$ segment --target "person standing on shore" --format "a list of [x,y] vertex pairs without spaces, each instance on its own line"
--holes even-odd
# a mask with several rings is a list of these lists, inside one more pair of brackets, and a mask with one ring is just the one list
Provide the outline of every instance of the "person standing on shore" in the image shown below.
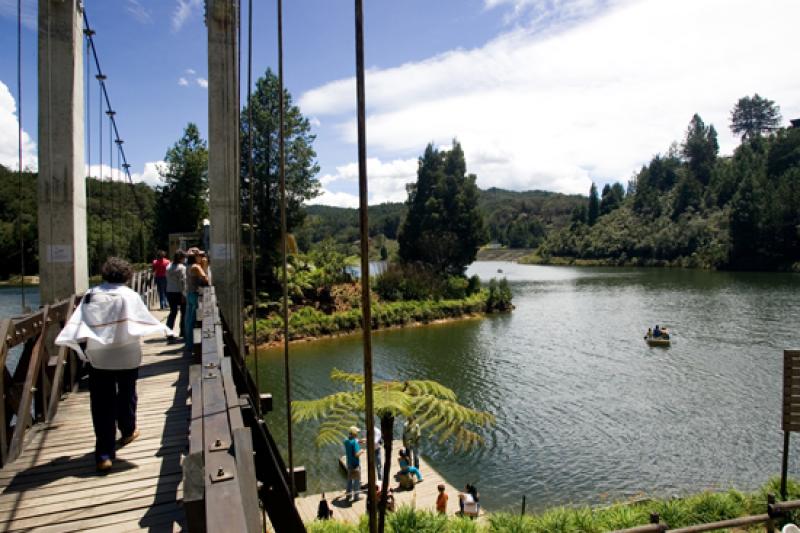
[[115,439],[118,428],[121,434],[120,446],[124,446],[136,439],[140,434],[136,421],[137,402],[136,382],[142,358],[140,337],[152,334],[166,334],[168,328],[151,315],[138,293],[125,286],[134,274],[130,264],[120,258],[110,257],[102,267],[103,283],[87,292],[56,339],[54,344],[69,347],[90,363],[89,384],[91,417],[96,438],[95,455],[97,470],[104,473],[111,469],[116,450]]
[[170,311],[166,324],[170,331],[168,335],[168,341],[173,343],[177,340],[174,334],[174,327],[178,313],[180,310],[179,329],[179,337],[183,339],[185,330],[184,319],[186,312],[186,267],[184,263],[186,255],[181,249],[174,254],[173,261],[168,268],[166,274],[167,284],[166,288]]
[[360,492],[361,479],[360,466],[360,456],[362,452],[357,438],[359,431],[358,427],[353,426],[349,428],[348,437],[343,443],[344,444],[347,470],[347,478],[345,498],[350,500],[352,494],[352,501],[358,501]]
[[409,459],[413,459],[413,466],[419,470],[419,446],[421,439],[421,430],[419,425],[413,416],[409,416],[404,425],[403,430],[403,444],[408,454]]
[[166,253],[162,250],[158,250],[156,259],[153,260],[152,264],[160,305],[160,309],[164,310],[168,308],[166,271],[171,262],[166,257]]

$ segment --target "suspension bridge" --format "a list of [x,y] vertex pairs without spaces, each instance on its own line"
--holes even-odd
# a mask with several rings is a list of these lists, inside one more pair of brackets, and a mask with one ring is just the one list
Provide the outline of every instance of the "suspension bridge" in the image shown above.
[[[82,363],[70,349],[53,345],[54,338],[89,287],[87,239],[87,177],[93,177],[90,162],[96,156],[100,184],[125,180],[140,214],[143,207],[134,187],[120,124],[123,113],[112,106],[108,81],[95,40],[96,33],[82,0],[38,0],[38,230],[40,310],[0,320],[0,358],[6,370],[0,389],[5,408],[0,410],[0,524],[2,530],[86,531],[173,530],[208,531],[305,531],[294,497],[305,489],[305,471],[293,465],[291,423],[288,427],[288,465],[284,460],[262,415],[273,408],[271,395],[261,392],[244,356],[243,280],[240,200],[240,154],[250,151],[248,177],[252,178],[252,131],[243,150],[239,136],[242,16],[240,0],[205,0],[205,12],[208,40],[208,80],[210,257],[213,264],[213,286],[203,288],[194,353],[189,356],[158,338],[144,339],[144,358],[140,373],[139,438],[119,449],[112,471],[102,476],[93,470],[93,436]],[[366,159],[364,117],[363,20],[361,0],[355,1],[360,183],[362,227],[366,231]],[[369,290],[365,290],[364,341],[367,419],[372,418]],[[283,315],[287,327],[284,138],[280,135],[280,176],[284,295]],[[153,309],[157,306],[150,272],[137,272],[131,285]],[[252,95],[252,0],[247,1],[247,99]],[[22,8],[18,0],[18,96],[22,98]],[[281,0],[271,21],[278,26],[278,72],[283,87]],[[285,334],[286,419],[291,420],[288,339]],[[368,477],[373,491],[368,508],[372,532],[377,529],[373,469]],[[110,194],[110,239],[115,239],[116,205],[126,200]],[[362,271],[367,271],[367,238],[362,236]],[[24,313],[25,264],[23,252],[21,304]],[[20,129],[19,180],[22,188],[22,133]],[[374,464],[374,450],[368,450],[369,464]],[[254,274],[249,287],[256,294]]]

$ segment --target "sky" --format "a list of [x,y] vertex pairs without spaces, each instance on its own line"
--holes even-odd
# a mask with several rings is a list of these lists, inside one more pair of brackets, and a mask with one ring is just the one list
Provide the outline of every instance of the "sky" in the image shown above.
[[[757,93],[778,103],[785,121],[800,117],[800,72],[796,65],[796,23],[800,18],[800,2],[794,0],[369,0],[365,1],[365,43],[369,204],[406,200],[405,185],[415,179],[418,159],[429,142],[446,150],[456,138],[465,150],[468,171],[476,174],[478,186],[588,194],[591,183],[627,182],[644,163],[682,139],[695,112],[719,131],[721,154],[730,154],[739,142],[729,131],[729,112],[740,97]],[[168,148],[179,139],[187,123],[194,122],[207,135],[207,63],[203,0],[84,0],[120,131],[135,180],[159,185],[158,169]],[[284,66],[286,87],[313,127],[322,194],[311,203],[355,207],[358,203],[355,110],[355,54],[353,1],[296,0],[284,3]],[[21,109],[25,167],[36,169],[37,113],[36,0],[23,0],[22,102],[17,91],[16,40],[16,0],[0,1],[0,164],[17,168],[17,123]],[[254,0],[254,77],[276,67],[276,0]],[[91,80],[89,94],[92,176],[99,174],[97,81]],[[104,165],[108,165],[108,124],[104,123]]]

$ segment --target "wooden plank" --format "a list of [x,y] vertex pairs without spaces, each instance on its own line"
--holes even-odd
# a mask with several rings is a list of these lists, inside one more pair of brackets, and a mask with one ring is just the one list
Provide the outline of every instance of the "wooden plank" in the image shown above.
[[234,430],[233,436],[238,478],[247,528],[250,533],[255,533],[261,530],[261,521],[253,451],[251,430],[246,427],[240,427]]
[[46,321],[46,316],[43,309],[35,313],[26,316],[18,320],[13,321],[13,326],[7,336],[7,343],[9,347],[13,347],[39,335]]

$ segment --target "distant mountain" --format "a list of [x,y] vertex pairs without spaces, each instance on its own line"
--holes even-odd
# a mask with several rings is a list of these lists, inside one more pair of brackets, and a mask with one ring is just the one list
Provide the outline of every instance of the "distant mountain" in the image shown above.
[[[519,192],[495,188],[480,191],[479,204],[483,212],[491,241],[518,248],[532,248],[538,245],[550,230],[560,228],[568,224],[572,213],[576,208],[586,204],[586,196],[564,194],[538,190]],[[357,209],[319,205],[311,205],[306,208],[307,217],[304,226],[295,233],[300,249],[306,249],[329,237],[339,244],[352,244],[359,239],[359,221]],[[382,236],[389,240],[396,240],[401,221],[407,211],[404,203],[386,203],[368,207],[370,238]]]

